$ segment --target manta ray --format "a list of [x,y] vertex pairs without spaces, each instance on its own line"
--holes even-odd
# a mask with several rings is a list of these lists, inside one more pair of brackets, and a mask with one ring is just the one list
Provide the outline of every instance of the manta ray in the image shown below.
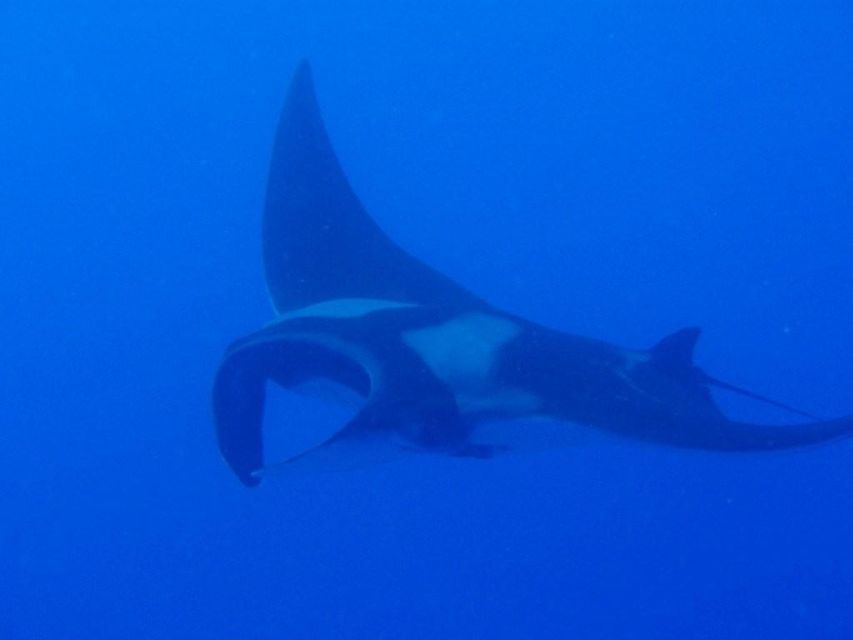
[[[588,426],[630,438],[678,447],[725,451],[773,450],[822,442],[853,433],[853,416],[825,421],[712,377],[693,363],[693,351],[701,330],[691,326],[665,337],[649,349],[631,349],[550,328],[499,309],[394,244],[372,219],[349,184],[331,144],[321,116],[308,63],[302,62],[294,75],[280,117],[270,164],[263,221],[263,260],[267,287],[277,315],[269,325],[229,345],[214,379],[213,402],[217,438],[222,456],[244,486],[258,486],[265,468],[262,433],[267,382],[289,389],[318,378],[352,390],[363,404],[354,417],[323,442],[287,459],[283,464],[294,465],[333,450],[346,457],[356,444],[363,450],[382,445],[470,458],[489,458],[505,450],[501,445],[478,442],[473,435],[490,419],[541,417]],[[711,396],[712,387],[727,389],[804,415],[809,422],[782,426],[740,422],[727,418]],[[528,428],[523,420],[515,429]]]

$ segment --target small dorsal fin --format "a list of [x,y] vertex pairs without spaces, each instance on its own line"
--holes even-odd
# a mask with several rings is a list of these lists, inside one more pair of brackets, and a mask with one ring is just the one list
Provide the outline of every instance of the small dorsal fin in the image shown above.
[[680,376],[688,374],[688,379],[703,385],[709,385],[748,397],[782,409],[797,415],[816,420],[821,420],[817,416],[759,394],[712,377],[697,368],[693,364],[693,353],[702,329],[695,327],[687,327],[666,336],[657,343],[650,351],[652,362],[663,371]]
[[693,354],[696,343],[702,330],[697,327],[687,327],[668,335],[659,341],[651,350],[652,360],[661,368],[671,371],[679,371],[687,369],[693,366]]

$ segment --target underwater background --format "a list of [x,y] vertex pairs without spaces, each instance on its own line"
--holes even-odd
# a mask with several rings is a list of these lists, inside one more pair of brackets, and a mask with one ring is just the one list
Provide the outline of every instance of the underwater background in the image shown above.
[[[273,318],[260,267],[260,222],[269,152],[287,82],[301,57],[311,59],[323,114],[342,163],[367,209],[396,242],[492,302],[548,325],[641,348],[685,325],[704,327],[696,362],[716,376],[827,417],[853,413],[853,3],[407,2],[337,0],[113,3],[4,0],[0,5],[0,332],[0,639],[66,638],[853,638],[853,440],[774,454],[720,454],[684,451],[591,434],[564,448],[485,461],[422,456],[342,474],[272,476],[255,491],[243,488],[220,459],[213,434],[209,387],[225,345]],[[280,394],[274,402],[280,432],[338,425],[348,414],[335,406]],[[761,407],[721,398],[740,417],[788,419]]]

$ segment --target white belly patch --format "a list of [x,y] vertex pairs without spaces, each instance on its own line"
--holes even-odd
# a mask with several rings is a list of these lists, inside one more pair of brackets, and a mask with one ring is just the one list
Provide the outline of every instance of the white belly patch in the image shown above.
[[513,413],[527,413],[535,410],[539,403],[538,399],[524,391],[497,387],[491,374],[500,349],[521,332],[521,327],[507,319],[482,313],[471,313],[458,316],[447,322],[431,327],[402,333],[403,341],[417,352],[436,377],[448,385],[455,394],[462,413],[508,412]]

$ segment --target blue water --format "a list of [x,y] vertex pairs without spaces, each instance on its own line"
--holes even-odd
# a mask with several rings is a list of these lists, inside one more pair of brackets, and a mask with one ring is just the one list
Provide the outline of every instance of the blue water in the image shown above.
[[[286,83],[301,56],[311,58],[327,125],[351,180],[373,216],[400,244],[500,306],[559,328],[642,348],[685,324],[704,327],[697,362],[716,375],[824,416],[853,413],[853,180],[853,4],[703,3],[429,2],[354,1],[126,3],[5,0],[0,6],[0,295],[0,638],[591,638],[853,638],[853,440],[783,454],[737,455],[685,452],[611,438],[557,450],[484,462],[424,457],[349,473],[273,478],[254,491],[241,487],[217,455],[208,392],[224,346],[273,317],[261,276],[259,229],[268,154]],[[341,419],[322,404],[280,397],[295,430]],[[738,404],[742,416],[765,415],[760,408]]]

